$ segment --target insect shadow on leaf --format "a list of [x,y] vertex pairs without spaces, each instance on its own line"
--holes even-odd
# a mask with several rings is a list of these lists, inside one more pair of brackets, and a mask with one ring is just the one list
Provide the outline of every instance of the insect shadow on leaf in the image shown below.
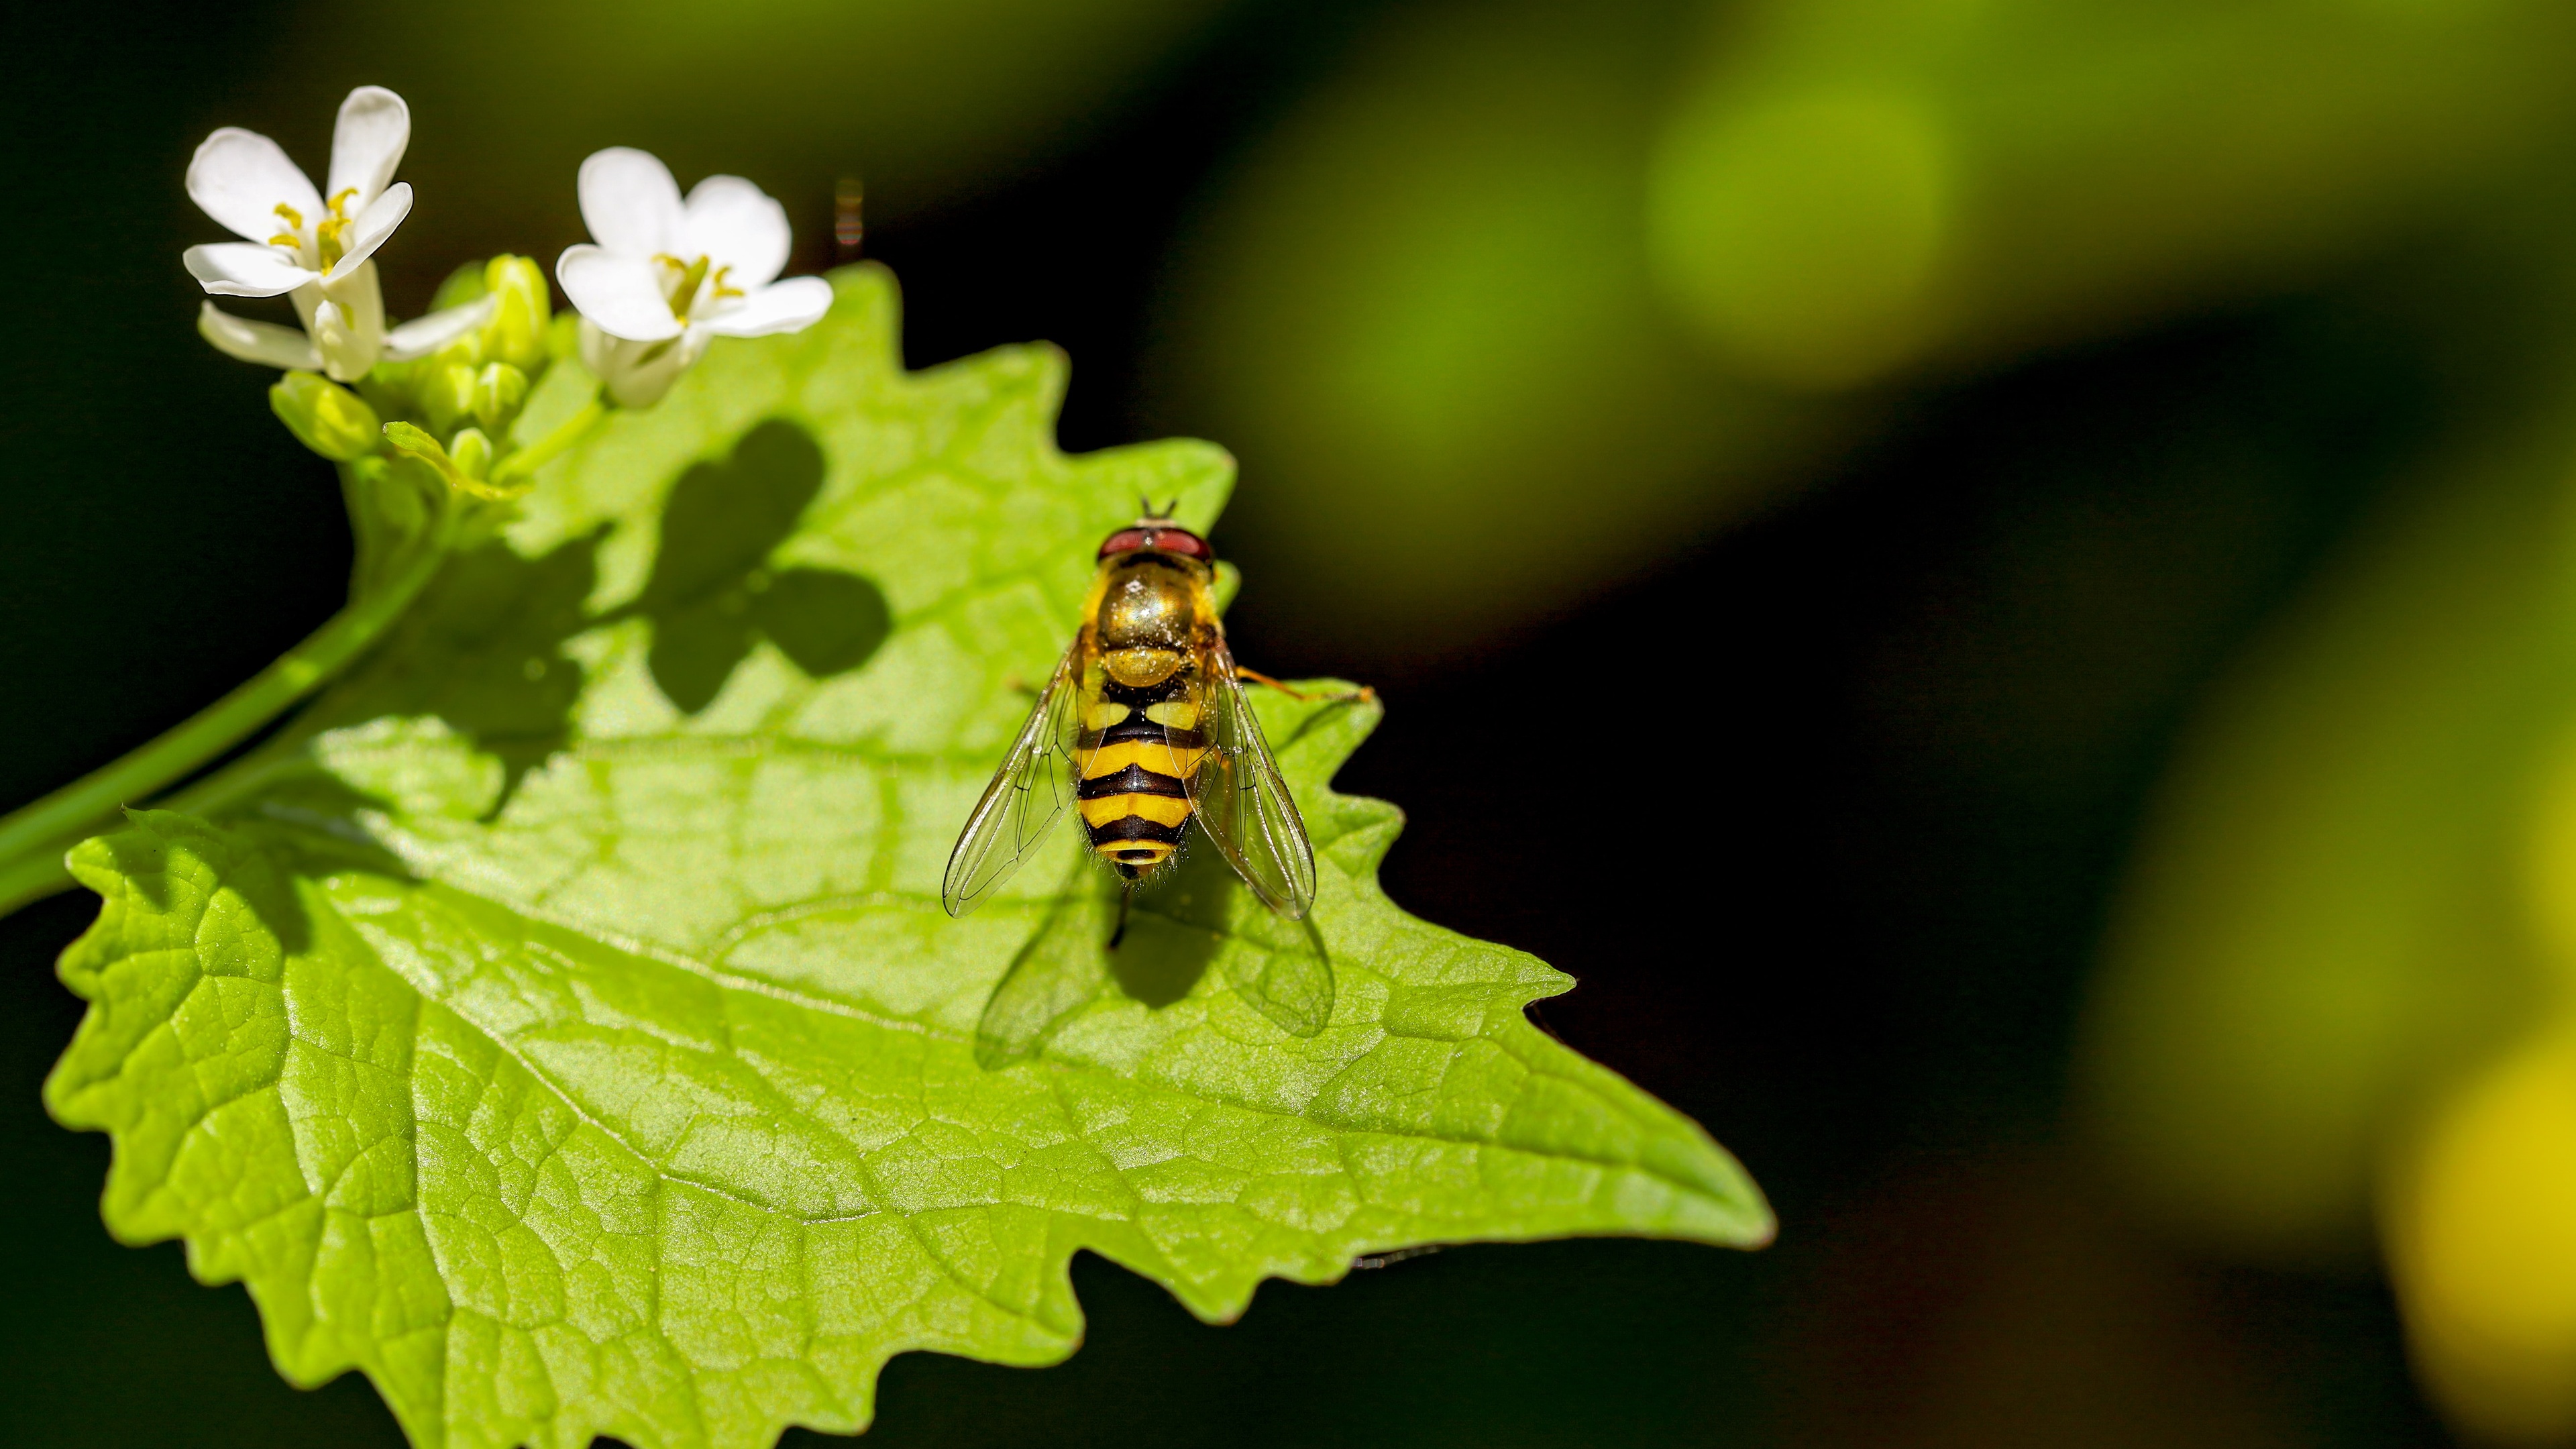
[[1195,847],[1168,880],[1138,898],[1137,923],[1113,959],[1113,969],[1130,995],[1155,1006],[1187,994],[1212,961],[1220,966],[1225,985],[1263,1017],[1292,1036],[1312,1037],[1329,1024],[1336,989],[1329,958],[1312,917],[1288,922],[1260,904],[1218,853],[1202,838],[1193,838]]
[[988,998],[977,1027],[975,1054],[979,1064],[990,1071],[1033,1056],[1062,1023],[1093,1001],[1110,984],[1104,942],[1116,904],[1116,892],[1090,863],[1076,860],[1046,917],[1023,945]]
[[1133,999],[1158,1009],[1186,996],[1208,969],[1225,941],[1224,926],[1243,888],[1220,854],[1193,830],[1187,837],[1190,848],[1162,878],[1138,891],[1127,932],[1116,950],[1108,954],[1110,969],[1122,990]]
[[1114,952],[1105,946],[1123,886],[1087,860],[1077,860],[1048,915],[995,986],[977,1026],[976,1058],[989,1070],[1034,1056],[1064,1022],[1111,989],[1150,1008],[1161,1009],[1188,996],[1213,964],[1221,962],[1226,985],[1263,1017],[1292,1036],[1313,1037],[1330,1021],[1335,995],[1333,969],[1313,921],[1285,922],[1253,900],[1218,852],[1198,839],[1169,875],[1136,895],[1122,942]]
[[694,464],[675,482],[664,509],[653,572],[636,600],[596,620],[601,623],[641,615],[654,627],[647,663],[658,687],[682,712],[694,714],[710,704],[759,640],[765,638],[808,675],[820,679],[858,668],[882,645],[892,626],[887,601],[874,581],[848,572],[803,566],[773,567],[770,555],[791,535],[822,487],[826,460],[811,434],[794,424],[772,418],[745,433],[726,460]]

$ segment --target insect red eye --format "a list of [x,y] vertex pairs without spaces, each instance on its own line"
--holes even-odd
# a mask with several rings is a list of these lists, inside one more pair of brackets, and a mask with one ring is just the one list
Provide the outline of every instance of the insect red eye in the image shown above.
[[1145,529],[1132,528],[1119,531],[1108,537],[1100,547],[1097,557],[1105,559],[1114,554],[1134,551],[1148,547],[1152,535]]
[[1166,552],[1205,561],[1212,559],[1212,551],[1207,543],[1195,534],[1179,529],[1160,529],[1152,531],[1151,538],[1147,546]]

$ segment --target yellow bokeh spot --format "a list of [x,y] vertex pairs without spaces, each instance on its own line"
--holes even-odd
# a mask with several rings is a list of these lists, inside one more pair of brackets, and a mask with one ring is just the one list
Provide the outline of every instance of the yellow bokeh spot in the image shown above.
[[2576,1023],[2565,1023],[2509,1054],[2446,1099],[2391,1177],[2382,1225],[2416,1364],[2429,1390],[2461,1427],[2481,1438],[2508,1444],[2556,1444],[2576,1434]]
[[1748,105],[1721,88],[1684,107],[1662,139],[1649,185],[1648,230],[1657,280],[1667,298],[1737,366],[1795,387],[1836,388],[1867,382],[1913,359],[1938,321],[1943,262],[1951,246],[1955,211],[1952,148],[1938,116],[1899,93],[1868,90],[1816,91]]

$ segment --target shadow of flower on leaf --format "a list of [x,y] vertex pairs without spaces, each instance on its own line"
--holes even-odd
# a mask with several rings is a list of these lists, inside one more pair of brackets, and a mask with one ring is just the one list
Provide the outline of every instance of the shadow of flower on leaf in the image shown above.
[[885,597],[875,582],[852,573],[804,566],[772,567],[771,554],[792,534],[822,486],[825,459],[809,433],[783,420],[770,420],[748,431],[727,460],[693,465],[676,481],[663,513],[654,570],[640,596],[598,622],[641,615],[654,626],[647,663],[658,688],[683,712],[694,714],[710,704],[760,639],[765,638],[807,674],[820,679],[858,668],[881,647],[892,625]]
[[450,565],[452,583],[438,658],[437,713],[505,764],[505,787],[491,810],[497,814],[526,774],[563,746],[569,737],[570,715],[584,685],[584,671],[563,649],[566,641],[589,625],[584,610],[597,576],[596,554],[603,532],[568,541],[536,559],[523,558],[497,540],[458,555]]
[[[502,539],[489,539],[457,552],[369,666],[341,682],[317,705],[308,725],[330,730],[377,720],[433,715],[502,764],[503,774],[485,815],[498,816],[525,776],[566,745],[586,674],[566,644],[593,623],[586,609],[598,577],[597,552],[608,533],[605,525],[534,557],[523,556]],[[329,813],[315,802],[311,812]]]

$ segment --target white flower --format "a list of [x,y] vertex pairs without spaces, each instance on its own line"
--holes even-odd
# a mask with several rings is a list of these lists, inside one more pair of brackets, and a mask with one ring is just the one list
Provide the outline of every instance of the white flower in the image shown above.
[[187,171],[186,190],[203,211],[246,241],[190,247],[184,263],[209,295],[254,297],[289,295],[304,324],[303,331],[230,316],[208,302],[201,307],[199,330],[215,347],[239,358],[288,369],[322,370],[339,382],[357,379],[383,355],[399,359],[427,354],[477,323],[489,305],[457,308],[387,331],[373,256],[411,209],[409,184],[391,182],[409,139],[408,106],[392,91],[368,85],[350,92],[337,115],[327,199],[271,138],[233,126],[215,130],[197,150]]
[[557,277],[580,314],[583,361],[603,379],[612,400],[632,409],[654,404],[718,335],[746,337],[802,330],[829,310],[831,284],[816,276],[774,281],[788,259],[791,233],[783,206],[746,179],[722,175],[705,178],[683,199],[671,171],[653,155],[627,147],[594,152],[579,169],[578,192],[583,217],[596,243],[571,246],[558,258]]

